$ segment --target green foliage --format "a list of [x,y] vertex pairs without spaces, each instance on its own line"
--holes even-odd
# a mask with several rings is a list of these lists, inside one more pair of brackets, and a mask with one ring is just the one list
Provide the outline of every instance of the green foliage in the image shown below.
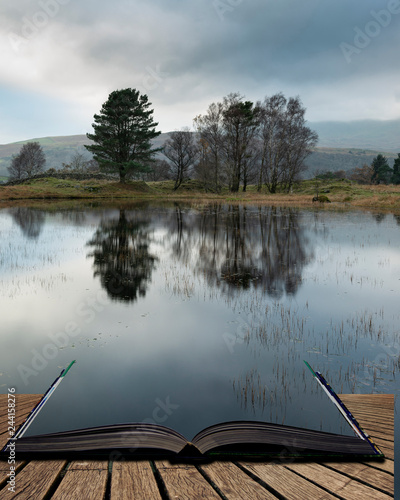
[[[346,172],[346,177],[351,177],[355,170],[361,168],[365,165],[370,166],[373,160],[380,152],[375,150],[367,150],[351,149],[351,154],[348,149],[332,148],[327,148],[317,147],[319,148],[314,148],[312,154],[307,158],[306,162],[310,173],[316,174],[317,172],[322,173],[327,171],[336,172],[341,170]],[[389,152],[385,152],[383,153],[388,160],[389,165],[392,166],[392,163],[396,155]],[[367,182],[370,183],[370,177]]]
[[397,185],[400,184],[400,152],[398,155],[398,158],[395,159],[393,167],[392,182],[392,183]]
[[342,179],[346,178],[346,173],[344,170],[332,171],[329,170],[320,174],[316,175],[316,179],[327,180]]
[[141,95],[137,90],[128,88],[115,91],[110,94],[107,101],[103,105],[99,114],[94,114],[93,134],[86,134],[95,143],[84,147],[94,154],[94,158],[99,164],[101,170],[109,172],[117,172],[122,183],[125,179],[150,170],[149,165],[158,149],[152,149],[152,140],[161,133],[154,130],[158,123],[153,122],[152,111],[147,95]]
[[378,184],[382,183],[386,184],[390,182],[392,175],[393,171],[390,167],[387,161],[387,158],[381,154],[379,154],[373,159],[372,164],[373,172],[371,180],[374,183]]

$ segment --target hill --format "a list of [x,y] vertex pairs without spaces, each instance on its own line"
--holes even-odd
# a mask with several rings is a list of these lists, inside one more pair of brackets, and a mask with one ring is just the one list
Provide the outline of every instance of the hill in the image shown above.
[[346,122],[335,122],[331,121],[321,122],[309,122],[308,126],[317,132],[319,136],[319,140],[318,147],[339,148],[375,150],[390,152],[400,152],[400,119],[380,121],[378,120],[361,120]]
[[[12,156],[18,154],[22,145],[28,142],[37,142],[41,145],[46,156],[46,169],[53,168],[60,169],[63,163],[69,163],[73,155],[77,152],[82,154],[89,159],[93,157],[84,147],[85,144],[89,144],[92,142],[84,135],[74,135],[70,136],[60,136],[40,138],[36,138],[4,145],[0,145],[0,176],[8,176],[7,166],[9,166]],[[160,147],[168,137],[168,132],[158,136],[154,142],[155,147]]]
[[[309,168],[305,176],[310,178],[317,170],[321,172],[342,170],[349,171],[366,163],[370,164],[372,160],[377,154],[382,153],[387,157],[391,166],[400,149],[400,120],[385,121],[383,122],[368,120],[353,122],[323,122],[309,123],[308,125],[319,134],[319,141],[318,146],[306,162]],[[18,154],[22,144],[31,141],[36,141],[41,144],[46,155],[47,163],[46,168],[60,169],[63,163],[69,163],[73,155],[77,152],[82,153],[90,160],[91,154],[83,147],[90,142],[85,135],[65,136],[39,138],[4,145],[0,145],[0,177],[8,175],[7,167],[10,163],[12,155]],[[154,147],[160,147],[168,137],[169,133],[162,133],[154,142]]]
[[306,160],[306,162],[308,169],[305,173],[304,177],[309,178],[314,176],[317,171],[321,173],[328,171],[333,171],[344,170],[346,173],[356,168],[361,167],[365,164],[370,165],[374,157],[382,153],[388,160],[389,165],[392,167],[397,154],[390,152],[385,152],[376,150],[360,149],[356,149],[328,148],[320,147],[315,149],[314,151]]

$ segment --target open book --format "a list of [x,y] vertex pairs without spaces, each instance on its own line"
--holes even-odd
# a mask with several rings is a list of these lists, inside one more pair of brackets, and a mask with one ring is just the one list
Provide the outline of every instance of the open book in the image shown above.
[[284,452],[286,456],[361,456],[365,457],[379,456],[369,442],[356,437],[334,434],[263,422],[239,421],[217,424],[207,428],[199,433],[189,442],[179,433],[169,428],[155,424],[126,424],[106,426],[21,438],[16,441],[16,453],[51,453],[126,450],[139,456],[156,454],[167,455],[177,454],[183,457],[197,457],[203,455],[211,457],[235,456],[272,457],[278,456]]
[[2,451],[6,452],[10,445],[15,445],[15,450],[18,455],[31,454],[110,453],[111,449],[128,452],[134,457],[156,455],[175,456],[185,458],[197,457],[216,458],[244,456],[251,457],[325,457],[329,456],[336,457],[383,458],[383,454],[362,429],[340,399],[319,372],[314,372],[307,362],[308,367],[355,432],[354,437],[264,422],[250,421],[237,421],[221,423],[208,427],[200,432],[189,441],[179,433],[167,427],[155,424],[135,423],[103,426],[28,437],[22,437],[25,431],[72,365],[72,364],[61,373],[18,431]]

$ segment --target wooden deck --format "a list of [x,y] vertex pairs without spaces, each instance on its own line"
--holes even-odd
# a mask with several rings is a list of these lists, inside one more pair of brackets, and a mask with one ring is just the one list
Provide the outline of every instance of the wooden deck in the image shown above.
[[[251,500],[283,498],[299,500],[340,498],[352,500],[363,499],[383,500],[394,497],[394,399],[392,395],[341,395],[343,400],[362,426],[371,436],[387,457],[383,462],[312,462],[306,463],[272,462],[268,463],[216,462],[205,465],[178,465],[163,461],[130,461],[86,460],[16,461],[15,492],[8,491],[10,465],[5,461],[0,461],[0,499],[5,500],[11,499],[98,500],[125,500],[206,499]],[[41,395],[21,395],[17,397],[16,423],[23,421],[36,402],[40,399]],[[0,447],[7,443],[7,395],[0,395]]]

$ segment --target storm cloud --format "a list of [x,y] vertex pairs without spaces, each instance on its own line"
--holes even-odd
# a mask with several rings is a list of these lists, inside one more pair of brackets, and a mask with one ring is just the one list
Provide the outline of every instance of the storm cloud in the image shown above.
[[149,95],[160,129],[164,132],[192,125],[192,118],[204,112],[209,104],[232,92],[239,92],[254,101],[280,91],[289,96],[299,95],[307,109],[307,118],[312,121],[371,119],[395,119],[400,117],[400,85],[398,55],[400,40],[400,0],[364,0],[350,2],[343,0],[240,0],[116,0],[112,2],[101,0],[21,0],[17,2],[3,2],[0,8],[1,75],[0,80],[0,143],[48,135],[66,135],[90,131],[92,119],[112,90],[131,86]]

